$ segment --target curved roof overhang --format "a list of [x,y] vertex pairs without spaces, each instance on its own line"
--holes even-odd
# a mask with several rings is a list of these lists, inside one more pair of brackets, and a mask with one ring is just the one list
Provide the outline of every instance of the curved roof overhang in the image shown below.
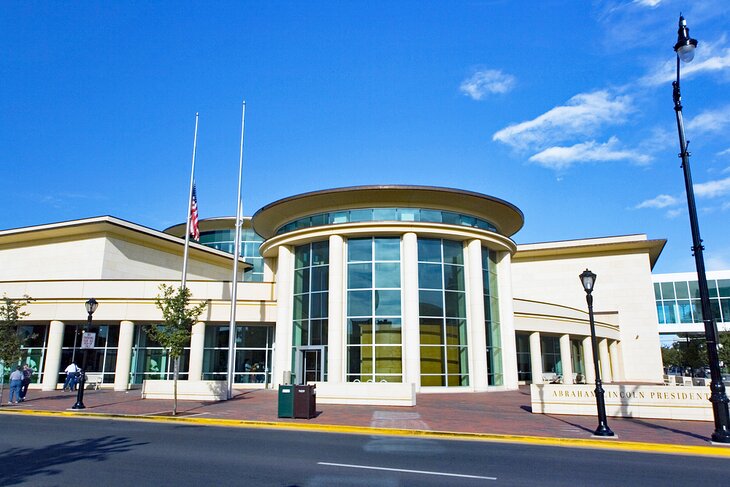
[[255,213],[252,219],[253,229],[266,240],[273,237],[277,229],[289,222],[314,214],[347,209],[389,207],[427,208],[458,212],[486,220],[493,224],[501,235],[511,237],[524,225],[524,215],[517,207],[503,200],[479,193],[449,188],[426,186],[396,185],[374,185],[337,188],[306,193],[285,198],[266,205]]
[[[235,216],[225,216],[223,217],[215,217],[199,220],[198,226],[201,232],[214,230],[229,229],[235,229]],[[185,236],[186,223],[179,223],[163,230],[163,232],[172,235],[182,238]],[[243,227],[248,229],[251,225],[251,217],[244,217]]]

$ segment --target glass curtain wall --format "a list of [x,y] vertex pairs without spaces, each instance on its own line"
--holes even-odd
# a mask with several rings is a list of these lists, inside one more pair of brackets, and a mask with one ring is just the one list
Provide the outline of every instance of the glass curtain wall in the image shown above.
[[466,311],[463,246],[461,242],[437,239],[428,239],[418,238],[419,317],[421,386],[469,386]]
[[532,381],[531,361],[529,337],[529,333],[516,332],[516,339],[517,360],[518,374],[518,381]]
[[553,373],[560,376],[563,372],[561,359],[559,337],[541,334],[541,348],[544,373]]
[[575,339],[571,338],[570,342],[573,373],[575,374],[576,383],[581,383],[585,382],[585,364],[583,355],[582,340],[580,339]]
[[[131,375],[131,383],[136,384],[140,384],[145,380],[172,380],[174,377],[174,361],[169,357],[168,350],[163,348],[160,344],[150,338],[144,330],[144,323],[136,327],[132,358]],[[190,353],[190,347],[186,346],[180,358],[179,379],[186,380],[188,376]]]
[[503,384],[503,368],[499,313],[498,284],[497,277],[496,252],[482,246],[482,264],[485,322],[488,380],[490,386]]
[[[103,383],[114,383],[119,337],[119,325],[111,325],[92,323],[91,327],[87,328],[87,322],[65,325],[61,356],[61,364],[58,382],[65,382],[65,369],[73,360],[78,367],[85,368],[87,373],[102,374]],[[96,334],[94,347],[89,349],[81,349],[82,336],[85,331]]]
[[[299,347],[308,346],[322,346],[325,360],[327,356],[328,319],[329,250],[328,241],[322,241],[295,247],[294,291],[293,306],[292,373],[295,375],[297,361],[296,352]],[[327,370],[326,361],[322,379],[326,382]]]
[[[259,248],[264,239],[249,228],[242,228],[241,239],[241,255],[245,261],[253,265],[253,270],[243,273],[243,278],[244,282],[263,282],[263,258],[259,252]],[[201,244],[221,250],[232,254],[234,251],[235,229],[226,229],[224,230],[218,230],[201,232],[200,239]]]
[[[41,383],[43,373],[47,343],[48,326],[43,324],[25,324],[18,327],[18,332],[23,344],[21,347],[21,364],[28,364],[33,371],[33,375],[31,378],[31,383]],[[10,369],[6,366],[6,373],[9,374]]]
[[[655,296],[659,323],[664,324],[687,323],[702,323],[702,316],[698,281],[677,281],[675,282],[666,282],[654,283]],[[708,286],[710,297],[710,302],[714,317],[717,322],[730,322],[730,279],[708,279]]]
[[402,382],[402,344],[400,238],[369,238],[348,240],[347,279],[347,321],[348,325],[347,340],[347,381],[378,382]]
[[[271,380],[270,374],[271,368],[273,336],[273,326],[259,325],[236,325],[236,362],[234,376],[234,383],[257,383],[268,384]],[[213,325],[206,325],[204,343],[203,380],[227,380],[229,325]]]

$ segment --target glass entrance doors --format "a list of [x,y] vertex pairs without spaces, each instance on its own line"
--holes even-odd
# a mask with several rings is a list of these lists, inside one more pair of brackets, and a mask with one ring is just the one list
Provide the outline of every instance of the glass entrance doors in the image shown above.
[[296,382],[300,384],[306,384],[312,382],[323,381],[324,359],[324,347],[319,346],[315,347],[300,347],[300,373],[296,376],[300,379]]

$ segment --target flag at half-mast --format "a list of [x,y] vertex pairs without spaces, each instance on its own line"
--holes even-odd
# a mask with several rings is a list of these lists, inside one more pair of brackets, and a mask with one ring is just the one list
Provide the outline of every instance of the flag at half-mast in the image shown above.
[[191,201],[190,228],[190,235],[194,240],[198,241],[200,237],[198,222],[198,212],[196,190],[196,186],[193,182]]

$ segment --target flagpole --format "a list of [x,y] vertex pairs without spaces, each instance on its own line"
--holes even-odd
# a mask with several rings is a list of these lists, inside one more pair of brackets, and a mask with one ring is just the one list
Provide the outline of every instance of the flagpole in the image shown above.
[[190,178],[190,182],[186,223],[185,241],[184,250],[181,283],[181,288],[186,288],[186,281],[188,257],[188,253],[190,237],[191,214],[192,206],[192,198],[194,181],[195,165],[197,143],[198,125],[199,113],[196,111],[195,118],[195,124],[194,139],[192,155],[192,161]]
[[244,99],[242,103],[242,112],[239,165],[236,212],[233,269],[229,331],[227,391],[227,399],[233,398],[233,388],[235,367],[236,359],[235,355],[236,335],[236,317],[237,295],[238,273],[238,264],[241,253],[240,251],[241,243],[241,229],[243,216],[242,187],[242,170],[244,139],[245,115],[246,104]]

